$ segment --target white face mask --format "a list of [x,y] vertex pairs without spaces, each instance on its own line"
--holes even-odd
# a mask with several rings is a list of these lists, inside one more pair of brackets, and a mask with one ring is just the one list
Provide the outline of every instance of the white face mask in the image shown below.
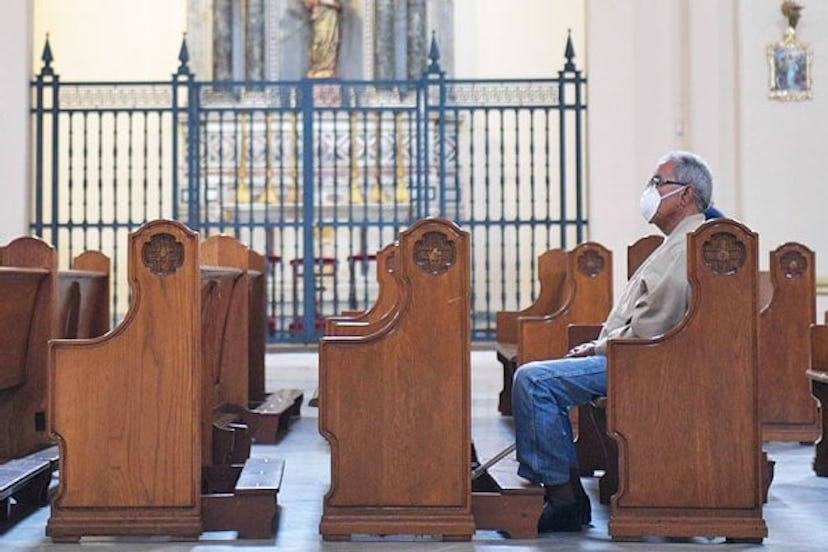
[[683,190],[684,186],[677,189],[662,196],[658,192],[655,186],[647,186],[641,196],[640,203],[641,214],[648,223],[651,222],[657,211],[662,200]]

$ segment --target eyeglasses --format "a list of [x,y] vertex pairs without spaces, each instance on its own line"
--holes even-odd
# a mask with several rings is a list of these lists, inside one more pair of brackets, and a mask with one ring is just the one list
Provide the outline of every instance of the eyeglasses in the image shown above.
[[663,179],[660,175],[655,175],[648,181],[648,186],[655,187],[668,184],[672,184],[676,185],[687,186],[691,184],[689,183],[682,182],[676,181]]

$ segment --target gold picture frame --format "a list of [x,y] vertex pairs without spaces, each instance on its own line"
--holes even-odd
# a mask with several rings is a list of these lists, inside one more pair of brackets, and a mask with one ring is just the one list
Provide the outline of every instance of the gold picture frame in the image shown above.
[[812,70],[813,50],[809,44],[797,42],[794,28],[789,27],[785,33],[782,41],[767,45],[767,58],[770,70],[769,87],[769,98],[787,101],[799,101],[813,98],[813,87]]

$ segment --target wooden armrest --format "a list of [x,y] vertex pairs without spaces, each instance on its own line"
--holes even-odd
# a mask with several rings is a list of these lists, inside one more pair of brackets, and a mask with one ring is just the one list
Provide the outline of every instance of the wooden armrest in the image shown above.
[[568,345],[570,349],[583,343],[597,339],[603,326],[601,325],[583,325],[573,324],[568,326]]

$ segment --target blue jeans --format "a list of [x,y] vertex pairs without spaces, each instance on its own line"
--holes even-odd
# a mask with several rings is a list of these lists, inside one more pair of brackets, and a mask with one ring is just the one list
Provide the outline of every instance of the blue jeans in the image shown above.
[[568,413],[571,407],[585,404],[606,393],[606,357],[601,355],[592,356],[531,362],[519,367],[514,376],[512,395],[513,414],[516,434],[517,457],[519,464],[518,474],[531,482],[551,486],[570,481],[570,468],[577,468],[577,460]]

